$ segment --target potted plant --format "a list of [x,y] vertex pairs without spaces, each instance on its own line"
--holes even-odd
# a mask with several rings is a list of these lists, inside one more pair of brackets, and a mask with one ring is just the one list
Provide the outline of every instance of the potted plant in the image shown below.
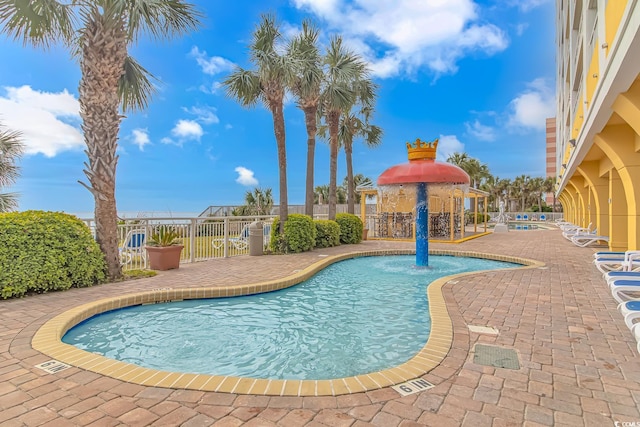
[[166,270],[179,268],[181,252],[183,248],[179,233],[175,228],[162,225],[152,232],[145,248],[149,257],[150,268],[154,270]]

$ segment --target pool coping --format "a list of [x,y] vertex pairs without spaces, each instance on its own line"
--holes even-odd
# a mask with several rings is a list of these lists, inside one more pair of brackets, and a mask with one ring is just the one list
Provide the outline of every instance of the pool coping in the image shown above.
[[[323,380],[274,380],[218,375],[172,372],[147,368],[109,358],[82,350],[61,341],[65,333],[74,326],[95,315],[108,311],[131,306],[190,299],[215,298],[256,294],[287,288],[306,280],[327,266],[346,259],[367,256],[394,255],[414,255],[416,250],[376,250],[372,251],[357,251],[324,258],[286,278],[243,285],[199,288],[163,288],[102,299],[81,305],[59,314],[42,325],[33,337],[32,345],[34,349],[63,363],[116,379],[145,386],[256,395],[279,396],[334,396],[369,391],[403,383],[421,377],[439,365],[450,350],[453,338],[453,325],[446,306],[442,289],[446,284],[459,277],[477,274],[493,270],[481,270],[442,277],[430,283],[427,289],[432,326],[429,339],[423,348],[407,362],[385,370],[343,378]],[[542,267],[544,263],[531,259],[478,252],[447,250],[430,250],[430,254],[481,258],[523,264],[515,269]]]

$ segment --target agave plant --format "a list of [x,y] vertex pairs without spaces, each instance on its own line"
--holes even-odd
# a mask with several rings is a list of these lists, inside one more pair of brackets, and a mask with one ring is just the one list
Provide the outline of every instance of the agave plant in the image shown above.
[[182,243],[182,239],[180,238],[180,234],[174,227],[170,227],[163,225],[156,229],[152,232],[150,238],[147,242],[148,246],[160,247],[164,247],[178,245]]

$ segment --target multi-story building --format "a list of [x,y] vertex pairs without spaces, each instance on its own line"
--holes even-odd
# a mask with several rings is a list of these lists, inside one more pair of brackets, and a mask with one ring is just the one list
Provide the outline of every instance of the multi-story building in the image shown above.
[[640,0],[557,0],[557,134],[557,150],[556,165],[558,177],[557,196],[563,207],[565,219],[584,227],[591,223],[597,228],[597,235],[609,236],[609,245],[612,250],[640,249],[640,4]]

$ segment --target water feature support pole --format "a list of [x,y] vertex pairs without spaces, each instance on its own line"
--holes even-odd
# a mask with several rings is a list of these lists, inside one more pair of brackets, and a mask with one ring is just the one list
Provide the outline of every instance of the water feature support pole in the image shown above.
[[416,266],[421,267],[428,267],[428,240],[429,236],[428,227],[428,191],[426,183],[417,183],[416,198],[416,218],[415,222],[416,230]]

